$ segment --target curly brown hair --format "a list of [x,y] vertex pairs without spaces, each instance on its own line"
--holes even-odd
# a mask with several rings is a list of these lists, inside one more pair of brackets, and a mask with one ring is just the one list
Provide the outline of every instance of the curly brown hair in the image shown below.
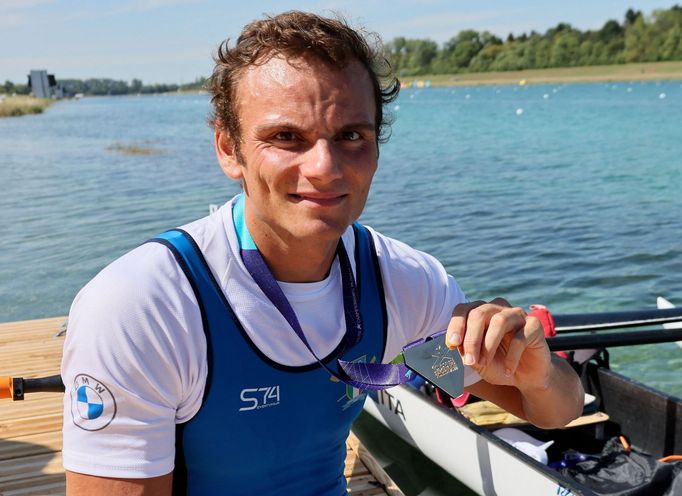
[[357,60],[367,69],[372,83],[376,107],[375,127],[379,142],[385,142],[390,134],[390,120],[386,117],[383,107],[397,98],[400,85],[383,53],[381,41],[377,34],[353,29],[342,17],[326,18],[311,13],[296,11],[290,11],[252,22],[244,27],[234,47],[229,46],[229,39],[222,42],[218,48],[215,58],[215,67],[207,85],[213,107],[209,122],[212,127],[227,131],[233,139],[238,156],[241,139],[236,100],[237,83],[249,66],[266,64],[273,56],[282,55],[288,59],[293,60],[308,56],[313,56],[337,68],[344,68],[350,61]]

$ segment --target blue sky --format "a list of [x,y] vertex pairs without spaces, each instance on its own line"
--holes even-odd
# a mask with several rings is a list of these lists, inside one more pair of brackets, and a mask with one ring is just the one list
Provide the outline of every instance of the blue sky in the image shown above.
[[533,30],[542,32],[560,22],[567,22],[582,30],[599,28],[608,19],[622,20],[625,11],[631,7],[649,14],[655,9],[671,7],[676,2],[652,0],[518,0],[514,1],[492,0],[478,2],[449,0],[361,0],[285,1],[143,0],[119,0],[115,2],[63,0],[0,0],[0,82],[7,80],[24,83],[29,69],[45,68],[59,78],[108,77],[127,80],[137,77],[147,83],[184,83],[209,74],[212,67],[211,55],[218,43],[227,37],[235,38],[244,24],[266,13],[274,13],[292,9],[309,10],[321,13],[340,12],[353,23],[379,33],[386,42],[397,36],[429,39],[442,43],[463,29],[488,30],[505,38],[509,32],[516,34]]

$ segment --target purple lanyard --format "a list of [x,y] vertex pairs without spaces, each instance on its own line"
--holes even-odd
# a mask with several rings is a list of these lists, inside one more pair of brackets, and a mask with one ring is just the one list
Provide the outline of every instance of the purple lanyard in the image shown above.
[[413,377],[412,373],[404,363],[394,364],[386,364],[351,362],[338,359],[345,351],[361,341],[363,333],[363,326],[358,294],[353,272],[343,243],[340,239],[336,251],[339,261],[342,279],[344,311],[346,330],[337,358],[338,371],[331,370],[313,351],[301,327],[294,310],[278,284],[250,235],[246,226],[244,215],[244,194],[235,201],[233,208],[233,219],[240,245],[240,253],[245,266],[253,279],[266,296],[282,315],[306,347],[321,366],[334,377],[347,384],[362,389],[384,389],[407,382]]
[[[270,271],[259,250],[241,249],[241,254],[244,264],[254,281],[286,320],[297,335],[316,359],[320,361],[312,350],[299,322],[294,310]],[[344,336],[342,349],[339,354],[358,343],[361,339],[363,334],[363,326],[359,306],[357,290],[348,258],[343,244],[339,242],[336,253],[339,258],[342,276],[344,311],[346,326],[346,332]]]

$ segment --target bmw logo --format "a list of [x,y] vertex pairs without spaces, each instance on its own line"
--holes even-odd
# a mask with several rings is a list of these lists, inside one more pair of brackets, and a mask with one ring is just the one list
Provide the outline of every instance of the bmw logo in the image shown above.
[[73,385],[70,392],[71,398],[71,412],[73,421],[75,425],[85,430],[92,431],[101,430],[110,424],[116,414],[116,403],[114,397],[108,388],[102,383],[93,377],[86,374],[80,374],[75,377]]

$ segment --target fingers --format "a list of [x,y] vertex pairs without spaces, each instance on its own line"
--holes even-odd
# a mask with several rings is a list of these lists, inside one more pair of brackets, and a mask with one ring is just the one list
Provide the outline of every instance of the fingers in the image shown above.
[[542,330],[542,326],[538,319],[534,317],[527,317],[524,326],[513,333],[513,336],[509,343],[504,361],[504,375],[511,378],[516,372],[521,360],[523,353],[529,348],[542,341],[544,334]]
[[[514,333],[518,330],[524,328],[527,316],[523,309],[518,308],[504,308],[491,316],[488,326],[487,331],[484,331],[484,339],[480,354],[479,365],[484,366],[490,361],[492,361],[500,345],[507,334]],[[508,338],[504,349],[508,351]]]
[[526,337],[523,329],[516,331],[510,341],[504,361],[504,375],[509,378],[513,376],[519,364],[522,355],[527,345]]
[[473,365],[478,363],[478,358],[485,334],[485,330],[492,315],[492,307],[488,304],[477,306],[469,312],[462,344],[463,359],[464,365]]
[[519,308],[509,308],[491,304],[486,304],[478,307],[470,312],[467,321],[467,325],[463,341],[463,360],[466,365],[477,365],[484,367],[493,360],[505,336],[523,327],[525,323],[525,312]]
[[470,311],[479,306],[485,304],[485,302],[481,300],[456,305],[453,311],[451,319],[448,325],[446,336],[446,343],[451,350],[461,345],[467,325],[466,325],[468,317]]
[[487,303],[480,301],[457,305],[453,311],[446,337],[448,345],[451,349],[458,347],[464,363],[478,372],[484,380],[492,384],[501,384],[519,387],[547,387],[550,375],[551,355],[545,339],[542,325],[537,318],[527,316],[523,309],[510,307],[508,302],[500,298]]
[[[511,308],[508,302],[501,298],[497,298],[488,303],[478,301],[457,305],[453,312],[446,336],[448,346],[452,349],[459,345],[465,365],[478,365],[483,368],[488,362],[492,361],[506,335],[524,328],[526,324],[526,313],[520,308]],[[507,339],[505,343],[511,340]]]

